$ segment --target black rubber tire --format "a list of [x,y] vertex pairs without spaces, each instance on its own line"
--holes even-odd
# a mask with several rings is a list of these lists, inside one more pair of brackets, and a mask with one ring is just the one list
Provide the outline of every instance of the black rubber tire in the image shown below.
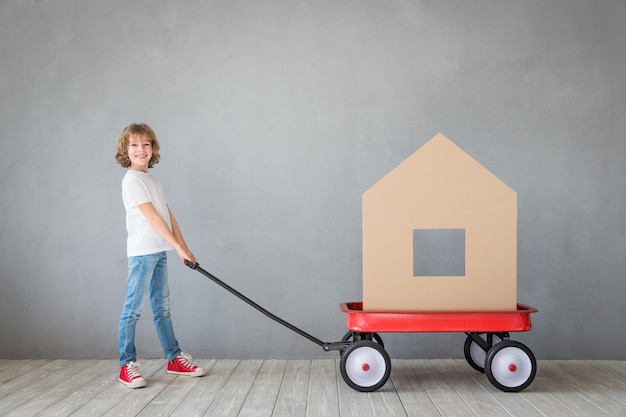
[[[466,360],[471,367],[476,370],[483,373],[485,372],[484,366],[486,358],[486,352],[476,343],[472,337],[468,335],[465,341],[464,346],[464,355]],[[492,333],[493,337],[492,342],[492,346],[501,341],[504,340],[504,335],[501,333]],[[482,363],[478,363],[479,359],[475,356],[476,354],[475,349],[479,349],[484,352],[484,360],[481,356]],[[483,340],[487,340],[487,333],[478,333],[481,338],[484,334]]]
[[391,361],[389,355],[380,344],[367,340],[359,340],[351,344],[343,353],[340,360],[340,370],[342,377],[348,386],[360,392],[373,392],[384,386],[389,378],[391,371]]
[[494,345],[487,353],[487,357],[485,363],[485,372],[489,380],[494,386],[502,391],[509,392],[518,392],[523,390],[531,384],[536,374],[537,368],[536,360],[531,350],[526,346],[520,342],[509,340],[505,340]]

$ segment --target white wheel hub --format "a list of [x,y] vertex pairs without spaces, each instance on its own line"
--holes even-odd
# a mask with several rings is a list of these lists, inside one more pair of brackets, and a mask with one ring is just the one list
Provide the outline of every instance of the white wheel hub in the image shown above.
[[365,346],[353,350],[346,359],[345,366],[346,373],[351,381],[362,387],[370,387],[375,385],[383,379],[386,371],[386,367],[385,360],[381,354],[376,349]]
[[496,353],[491,363],[491,371],[494,378],[502,385],[508,387],[517,387],[522,385],[530,378],[532,371],[532,362],[528,355],[521,349],[514,347],[505,347]]

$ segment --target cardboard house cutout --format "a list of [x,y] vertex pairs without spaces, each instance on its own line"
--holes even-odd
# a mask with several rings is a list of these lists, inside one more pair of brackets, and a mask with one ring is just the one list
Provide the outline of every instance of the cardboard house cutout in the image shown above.
[[516,310],[517,231],[517,193],[510,188],[443,135],[438,134],[380,180],[363,194],[363,311],[503,311]]

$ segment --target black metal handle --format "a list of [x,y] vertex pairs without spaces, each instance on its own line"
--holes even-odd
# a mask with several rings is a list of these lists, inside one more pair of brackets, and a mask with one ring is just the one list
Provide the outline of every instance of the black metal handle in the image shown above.
[[326,343],[318,339],[306,332],[284,320],[270,312],[219,279],[212,274],[200,267],[199,263],[193,263],[185,259],[185,265],[192,269],[196,270],[245,302],[265,315],[273,320],[306,338],[316,344],[322,347],[325,351],[334,350],[331,343]]

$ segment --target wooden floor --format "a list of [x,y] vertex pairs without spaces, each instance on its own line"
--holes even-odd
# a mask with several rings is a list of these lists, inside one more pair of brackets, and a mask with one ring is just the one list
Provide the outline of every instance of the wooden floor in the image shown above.
[[504,393],[493,387],[484,374],[475,371],[463,360],[392,360],[391,378],[381,390],[371,393],[360,393],[349,388],[341,378],[338,359],[317,360],[195,360],[197,364],[211,369],[204,378],[175,377],[164,372],[165,360],[144,360],[141,371],[148,381],[148,387],[134,390],[126,388],[117,381],[118,366],[116,360],[0,360],[0,416],[225,416],[325,416],[473,416],[486,417],[518,416],[523,417],[594,416],[626,417],[626,361],[539,361],[537,376],[530,387],[519,393]]

